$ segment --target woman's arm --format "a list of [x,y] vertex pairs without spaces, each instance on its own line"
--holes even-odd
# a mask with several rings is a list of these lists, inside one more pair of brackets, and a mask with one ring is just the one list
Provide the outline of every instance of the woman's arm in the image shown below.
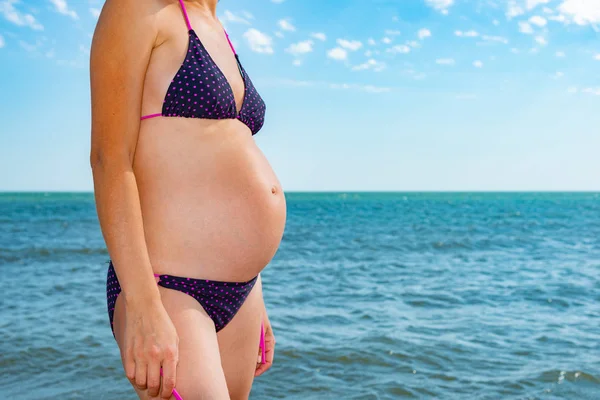
[[157,29],[152,1],[126,0],[107,0],[98,21],[92,42],[90,62],[92,117],[90,162],[93,174],[96,204],[101,230],[122,289],[127,315],[124,343],[122,347],[124,366],[127,377],[141,389],[149,389],[150,396],[157,396],[160,385],[160,366],[162,361],[164,374],[164,397],[174,386],[178,339],[174,327],[162,305],[146,247],[138,189],[133,169],[133,163],[140,123],[142,93],[145,74],[157,34]]
[[90,66],[92,117],[90,164],[93,172],[95,197],[99,220],[103,235],[126,301],[151,301],[160,298],[150,263],[145,242],[138,190],[132,167],[138,136],[140,122],[143,81],[156,34],[156,29],[152,15],[146,11],[142,12],[140,3],[134,0],[108,0],[100,16],[93,38],[90,57]]

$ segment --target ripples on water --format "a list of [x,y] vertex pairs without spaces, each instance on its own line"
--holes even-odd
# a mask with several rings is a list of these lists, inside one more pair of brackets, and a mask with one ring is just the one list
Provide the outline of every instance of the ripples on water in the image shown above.
[[[600,195],[592,193],[552,194],[407,193],[381,194],[351,193],[328,194],[288,193],[288,221],[282,245],[270,265],[263,272],[264,293],[277,341],[274,367],[254,382],[252,399],[600,399]],[[0,388],[6,398],[31,399],[137,399],[122,371],[119,352],[110,330],[106,309],[105,284],[108,255],[100,232],[92,194],[4,194],[0,194],[0,256],[3,313],[0,325],[0,365],[4,374]]]

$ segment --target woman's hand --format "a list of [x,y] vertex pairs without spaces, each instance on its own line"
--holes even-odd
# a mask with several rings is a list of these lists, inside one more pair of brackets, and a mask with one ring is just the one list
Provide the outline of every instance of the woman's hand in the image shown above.
[[261,356],[262,352],[260,348],[258,354],[258,362],[257,367],[255,373],[255,377],[259,376],[269,369],[272,365],[274,357],[275,342],[276,343],[271,324],[269,320],[267,312],[265,307],[263,314],[263,321],[265,333],[265,358],[264,363],[261,363]]
[[[127,318],[124,335],[124,349],[122,353],[122,359],[126,375],[132,385],[141,390],[148,389],[148,395],[152,397],[160,396],[161,399],[170,399],[176,382],[176,368],[178,361],[178,352],[179,338],[174,326],[160,299],[156,301],[144,302],[136,300],[132,303],[126,304],[127,312]],[[161,386],[161,366],[163,378]]]

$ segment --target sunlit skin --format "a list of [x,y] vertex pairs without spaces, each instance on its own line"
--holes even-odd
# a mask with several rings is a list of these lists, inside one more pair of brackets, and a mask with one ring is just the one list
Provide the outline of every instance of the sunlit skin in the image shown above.
[[[107,0],[100,16],[91,48],[92,141],[90,159],[93,173],[97,210],[104,238],[122,288],[115,307],[114,328],[126,375],[141,399],[172,399],[173,386],[184,399],[247,399],[254,379],[270,368],[273,361],[275,340],[263,300],[261,277],[232,321],[217,334],[212,321],[196,300],[186,294],[158,286],[152,273],[225,281],[247,281],[261,272],[276,253],[283,234],[286,217],[285,199],[281,185],[266,158],[256,144],[250,129],[239,120],[217,120],[171,117],[161,117],[140,121],[140,115],[160,113],[165,94],[187,51],[188,33],[178,0]],[[217,0],[190,0],[185,3],[194,30],[232,87],[238,110],[242,106],[244,84],[222,26],[216,16]],[[265,323],[266,364],[258,364],[260,323]],[[160,377],[161,364],[164,376]]]

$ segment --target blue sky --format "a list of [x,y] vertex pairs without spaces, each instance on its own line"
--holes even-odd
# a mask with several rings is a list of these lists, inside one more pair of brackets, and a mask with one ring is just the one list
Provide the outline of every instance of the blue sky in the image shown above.
[[[243,64],[267,103],[267,119],[263,129],[255,138],[287,190],[600,190],[600,0],[221,0],[217,14],[226,27]],[[93,190],[89,165],[90,113],[88,60],[91,37],[103,0],[0,0],[0,190]]]

